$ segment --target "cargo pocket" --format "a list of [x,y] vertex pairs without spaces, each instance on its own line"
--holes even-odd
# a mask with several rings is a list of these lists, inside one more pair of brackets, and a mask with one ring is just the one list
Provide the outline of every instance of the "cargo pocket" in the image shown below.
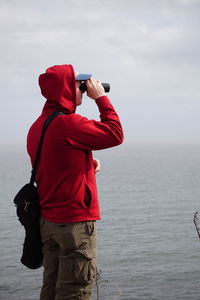
[[93,257],[92,259],[91,251],[88,249],[77,249],[79,250],[75,250],[74,259],[74,279],[75,283],[83,284],[87,284],[91,283],[96,276],[96,261]]

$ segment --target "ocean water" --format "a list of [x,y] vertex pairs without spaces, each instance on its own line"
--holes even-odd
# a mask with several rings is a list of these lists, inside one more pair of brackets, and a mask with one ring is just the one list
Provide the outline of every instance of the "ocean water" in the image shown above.
[[[94,152],[94,156],[101,160],[101,171],[97,174],[102,220],[98,222],[98,265],[102,273],[98,283],[99,295],[98,299],[109,300],[178,300],[200,300],[200,242],[193,223],[193,214],[200,209],[200,146],[184,145],[123,145],[112,149]],[[12,202],[14,196],[21,186],[29,180],[30,174],[30,164],[24,149],[16,146],[1,146],[0,153],[0,256],[0,300],[38,300],[42,279],[42,268],[35,270],[26,269],[20,262],[24,232],[15,215],[15,208]],[[96,291],[93,298],[97,300]]]

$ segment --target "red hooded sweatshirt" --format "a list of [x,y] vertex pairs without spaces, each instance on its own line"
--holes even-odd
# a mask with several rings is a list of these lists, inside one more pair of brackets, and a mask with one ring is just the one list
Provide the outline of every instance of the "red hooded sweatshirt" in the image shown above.
[[101,121],[90,120],[82,116],[75,113],[76,105],[76,95],[75,74],[72,65],[57,65],[47,69],[45,73],[40,75],[39,80],[42,95],[47,99],[42,112],[38,119],[32,125],[28,133],[27,140],[27,150],[30,156],[33,165],[43,124],[47,117],[55,111],[62,111],[66,115],[59,115],[53,120],[46,131],[39,163],[36,176],[36,182],[40,198],[41,214],[43,218],[56,223],[87,221],[100,219],[100,213],[98,199],[96,182],[93,159],[91,151],[103,149],[115,146],[121,144],[123,140],[123,132],[119,118],[108,98],[104,95],[95,101],[100,112],[100,117]]

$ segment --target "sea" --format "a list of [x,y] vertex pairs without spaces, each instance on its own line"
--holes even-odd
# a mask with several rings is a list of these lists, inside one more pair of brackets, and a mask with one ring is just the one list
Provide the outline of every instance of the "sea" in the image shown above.
[[[160,144],[147,145],[143,144],[129,145],[125,144],[114,148],[93,152],[94,157],[98,158],[101,163],[101,169],[97,177],[102,220],[97,222],[98,234],[98,266],[100,275],[94,287],[93,299],[110,300],[200,300],[200,241],[193,221],[194,213],[200,211],[200,145],[194,145],[184,144],[180,145]],[[31,270],[23,266],[20,261],[24,236],[24,230],[17,219],[13,199],[20,187],[29,181],[31,166],[24,146],[1,145],[0,150],[0,300],[39,300],[43,269]]]

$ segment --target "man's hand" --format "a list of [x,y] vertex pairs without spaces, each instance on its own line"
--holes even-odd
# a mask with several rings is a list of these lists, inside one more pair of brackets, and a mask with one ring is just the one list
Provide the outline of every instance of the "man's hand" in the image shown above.
[[105,95],[105,92],[103,87],[100,81],[98,80],[93,79],[95,78],[90,78],[90,79],[86,81],[87,91],[87,96],[95,100]]
[[95,172],[96,174],[99,170],[100,172],[100,161],[98,159],[94,158],[93,159]]

